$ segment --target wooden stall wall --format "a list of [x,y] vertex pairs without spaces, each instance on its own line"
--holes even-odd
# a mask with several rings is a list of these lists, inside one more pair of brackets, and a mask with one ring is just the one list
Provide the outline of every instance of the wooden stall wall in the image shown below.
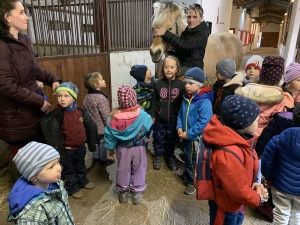
[[[77,101],[77,104],[82,107],[83,105],[83,100],[87,92],[86,88],[84,87],[83,80],[84,75],[93,72],[100,72],[106,82],[106,88],[103,89],[103,92],[108,95],[109,102],[111,103],[111,87],[110,70],[109,53],[98,53],[100,54],[86,55],[73,55],[57,57],[49,57],[37,58],[38,64],[47,70],[52,72],[56,74],[62,78],[62,82],[71,81],[76,84],[80,92],[79,93]],[[52,106],[52,110],[57,104],[57,100],[56,96],[52,94],[52,88],[45,86],[44,87],[45,92]]]

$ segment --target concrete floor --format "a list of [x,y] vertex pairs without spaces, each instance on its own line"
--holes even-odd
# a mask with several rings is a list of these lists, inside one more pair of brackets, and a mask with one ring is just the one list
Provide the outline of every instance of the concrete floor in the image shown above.
[[[138,225],[144,224],[153,225],[173,225],[177,224],[182,225],[209,225],[209,217],[207,201],[197,201],[194,195],[189,197],[183,193],[185,186],[177,180],[178,175],[183,173],[183,164],[178,160],[179,169],[175,172],[170,172],[164,163],[161,170],[152,170],[152,157],[150,151],[148,153],[148,167],[146,179],[147,187],[143,195],[141,204],[137,206],[133,206],[130,199],[127,204],[119,204],[117,194],[115,190],[115,178],[117,167],[116,163],[108,166],[102,165],[96,163],[89,169],[88,174],[89,179],[95,183],[95,189],[89,191],[83,190],[84,196],[81,200],[76,200],[71,197],[69,199],[72,211],[77,225],[125,225],[123,224]],[[271,225],[263,218],[257,214],[255,210],[247,208],[247,212],[243,225]],[[244,55],[240,70],[244,72],[245,63],[252,55],[257,54],[263,57],[267,55],[278,55],[276,48],[259,48]],[[0,210],[0,225],[11,224],[4,221],[8,211]],[[148,148],[151,149],[151,144]]]

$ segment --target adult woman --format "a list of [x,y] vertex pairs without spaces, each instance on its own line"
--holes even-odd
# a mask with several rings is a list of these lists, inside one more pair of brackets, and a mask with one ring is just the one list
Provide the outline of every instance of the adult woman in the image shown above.
[[43,95],[37,84],[36,79],[50,86],[55,90],[58,87],[60,79],[59,77],[39,67],[35,60],[28,36],[19,32],[27,30],[28,17],[25,13],[23,5],[18,0],[0,0],[0,47],[1,51],[0,58],[0,100],[1,104],[0,111],[1,118],[0,123],[0,138],[10,144],[11,148],[10,160],[15,155],[19,148],[23,146],[32,140],[40,141],[37,137],[41,134],[40,129],[40,119],[51,106],[48,102],[44,100]]
[[198,67],[203,69],[204,65],[203,58],[204,60],[205,50],[209,33],[208,27],[205,21],[203,21],[203,8],[198,4],[194,4],[188,7],[188,14],[187,21],[188,25],[181,35],[180,38],[168,31],[161,27],[156,28],[154,36],[162,36],[163,39],[175,49],[175,54],[178,58],[181,64],[181,74],[183,74],[191,67]]

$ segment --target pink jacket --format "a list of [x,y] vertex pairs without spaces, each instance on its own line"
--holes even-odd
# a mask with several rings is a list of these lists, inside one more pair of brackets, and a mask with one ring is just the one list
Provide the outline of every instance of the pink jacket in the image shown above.
[[258,128],[254,135],[255,138],[259,137],[262,131],[272,119],[275,113],[280,112],[286,111],[285,106],[292,108],[294,107],[294,100],[291,95],[287,92],[283,92],[281,87],[275,86],[271,86],[253,83],[250,83],[245,86],[239,88],[235,90],[235,94],[243,96],[253,100],[258,104],[260,109],[260,113],[258,123]]

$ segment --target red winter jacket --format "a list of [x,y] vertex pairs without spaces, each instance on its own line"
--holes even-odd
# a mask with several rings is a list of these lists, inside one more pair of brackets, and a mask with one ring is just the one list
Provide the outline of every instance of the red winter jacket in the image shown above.
[[[215,194],[215,201],[221,211],[232,213],[239,211],[243,205],[244,205],[254,208],[260,206],[260,197],[258,193],[251,188],[255,176],[257,171],[258,164],[258,160],[255,149],[251,148],[251,140],[247,140],[230,128],[222,124],[219,120],[218,116],[214,115],[202,133],[203,140],[208,143],[214,146],[215,148],[211,156],[211,162],[212,176]],[[217,150],[223,147],[229,146],[231,145],[238,146],[244,152],[244,165],[231,153],[221,150]]]
[[43,69],[37,64],[31,48],[30,42],[27,36],[21,33],[18,40],[12,37],[3,36],[0,39],[0,101],[1,105],[0,110],[0,139],[1,139],[9,143],[20,142],[29,140],[37,134],[40,124],[40,120],[44,114],[40,109],[43,105],[44,101],[43,94],[36,84],[36,80],[42,81],[45,84],[51,86],[54,81],[61,81],[59,77]]

